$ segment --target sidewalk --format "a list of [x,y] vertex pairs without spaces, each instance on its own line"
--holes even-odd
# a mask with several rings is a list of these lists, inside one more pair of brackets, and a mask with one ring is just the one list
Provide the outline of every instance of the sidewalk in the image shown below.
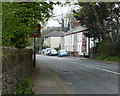
[[32,77],[33,85],[33,89],[35,92],[35,94],[67,94],[67,92],[66,87],[63,83],[59,78],[60,77],[57,77],[55,73],[47,67],[46,66],[46,65],[42,63],[37,61],[37,63],[36,67],[33,72]]
[[1,96],[2,92],[2,73],[0,73],[0,96]]

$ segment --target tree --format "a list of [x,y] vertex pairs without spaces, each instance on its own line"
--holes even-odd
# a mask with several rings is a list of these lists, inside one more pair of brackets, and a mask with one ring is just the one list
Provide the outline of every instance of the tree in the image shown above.
[[[76,13],[76,14],[75,18],[80,21],[80,23],[88,28],[89,28],[91,37],[93,36],[96,37],[102,37],[102,39],[106,40],[110,40],[110,41],[114,38],[110,36],[112,35],[110,34],[115,33],[111,31],[113,30],[109,30],[112,28],[113,29],[114,27],[118,32],[119,28],[117,26],[118,26],[119,26],[119,22],[120,23],[118,19],[119,15],[119,7],[115,7],[118,6],[120,6],[119,3],[115,2],[106,3],[104,2],[100,2],[98,3],[79,3],[79,7],[80,5],[81,7],[80,9],[76,11],[75,10],[72,12]],[[110,22],[114,24],[115,26],[112,26],[114,25],[110,25]],[[117,28],[116,29],[115,27],[116,25]],[[108,26],[108,24],[109,25],[109,29]],[[117,31],[116,34],[118,34]]]
[[[54,18],[53,19],[57,21],[61,26],[61,31],[67,32],[70,28],[71,23],[70,25],[71,21],[71,17],[74,15],[71,15],[72,10],[76,7],[70,2],[65,2],[67,3],[62,3],[61,6],[56,6],[61,9],[58,9],[61,11],[59,12],[56,11],[54,14]],[[67,10],[67,12],[63,11],[66,10]]]
[[48,20],[52,15],[53,5],[55,3],[51,2],[47,3],[48,2],[3,2],[2,5],[2,23],[3,27],[1,28],[3,28],[2,32],[3,30],[2,36],[3,34],[2,39],[2,45],[5,46],[14,46],[18,48],[23,48],[27,46],[29,44],[27,40],[28,39],[28,35],[33,32],[34,28],[35,25],[39,23],[42,23]]
[[[76,19],[80,21],[81,25],[86,26],[89,30],[88,34],[85,34],[89,37],[100,38],[98,39],[104,41],[105,44],[103,44],[104,48],[102,49],[106,50],[108,56],[110,55],[114,55],[118,56],[118,54],[120,47],[119,40],[120,42],[120,26],[119,28],[120,24],[120,4],[117,2],[99,2],[95,3],[97,2],[92,3],[86,2],[88,3],[82,3],[80,2],[76,4],[82,7],[78,10],[76,10],[72,11],[76,14],[75,17]],[[101,46],[100,44],[99,46]]]

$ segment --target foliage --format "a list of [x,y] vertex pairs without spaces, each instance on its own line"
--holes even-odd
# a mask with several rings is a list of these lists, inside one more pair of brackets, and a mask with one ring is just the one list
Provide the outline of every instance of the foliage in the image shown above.
[[36,93],[32,90],[32,84],[30,79],[25,79],[23,83],[17,86],[17,90],[13,93],[19,95],[26,95],[24,94],[32,96]]
[[[114,57],[119,58],[120,54],[119,55],[120,51],[119,43],[116,44],[116,42],[102,41],[100,43],[99,41],[99,46],[98,51],[99,49],[99,54],[97,59],[104,60],[110,60],[113,61],[111,60],[115,58],[111,58],[112,57]],[[116,60],[117,59],[115,59],[115,60]]]
[[58,51],[59,50],[59,46],[58,48],[53,48]]
[[106,57],[103,55],[100,56],[96,58],[99,60],[110,61],[116,62],[120,62],[120,61],[119,57],[113,56]]
[[28,39],[28,35],[34,31],[34,26],[39,23],[42,23],[48,20],[52,15],[53,5],[55,3],[51,2],[47,3],[48,2],[3,2],[2,5],[2,17],[3,15],[2,19],[3,31],[2,29],[3,33],[3,37],[2,35],[3,43],[2,41],[3,46],[14,46],[18,48],[23,48],[27,46],[28,44],[29,46]]
[[0,47],[2,44],[2,19],[1,21],[2,15],[2,6],[1,8],[2,3],[0,1]]
[[42,49],[50,48],[50,46],[42,46]]
[[120,62],[120,61],[119,57],[111,56],[109,57],[108,57],[104,60],[109,61]]
[[82,7],[78,10],[74,10],[75,18],[80,21],[80,24],[87,27],[89,31],[86,34],[86,36],[91,38],[98,39],[100,41],[102,40],[99,45],[99,56],[102,60],[103,59],[110,56],[119,56],[120,44],[120,22],[119,18],[120,14],[120,3],[116,2],[89,2],[83,3],[80,2],[76,4]]
[[94,2],[88,3],[90,2],[84,3],[79,2],[78,5],[82,7],[79,10],[75,11],[76,10],[72,11],[76,14],[75,17],[78,21],[79,20],[82,25],[86,26],[89,30],[89,37],[102,38],[103,40],[114,41],[118,40],[118,38],[120,38],[119,30],[120,30],[119,24],[120,26],[119,15],[120,15],[119,10],[120,4],[117,2],[108,2],[110,3],[103,2],[95,3],[97,2],[92,3]]
[[105,41],[101,41],[100,43],[99,41],[99,48],[98,46],[99,53],[99,57],[102,59],[106,58],[108,55],[107,51],[106,42]]

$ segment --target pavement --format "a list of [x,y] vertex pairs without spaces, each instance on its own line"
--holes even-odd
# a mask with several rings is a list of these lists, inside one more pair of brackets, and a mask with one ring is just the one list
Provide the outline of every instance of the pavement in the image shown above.
[[1,96],[2,90],[2,73],[0,73],[0,96]]
[[32,77],[33,89],[35,92],[35,94],[67,94],[67,91],[64,84],[63,83],[62,79],[61,81],[60,78],[55,74],[56,73],[51,70],[51,68],[50,70],[48,66],[44,66],[44,63],[43,63],[39,61],[37,61],[36,67],[33,72]]
[[[2,65],[0,65],[0,96],[1,96],[2,92]],[[2,64],[1,61],[0,64]]]

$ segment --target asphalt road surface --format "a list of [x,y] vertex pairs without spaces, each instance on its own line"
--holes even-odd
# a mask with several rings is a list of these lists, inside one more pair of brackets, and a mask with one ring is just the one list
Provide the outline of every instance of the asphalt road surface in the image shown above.
[[97,61],[85,59],[70,57],[63,57],[51,56],[37,55],[37,61],[40,62],[44,63],[45,66],[49,67],[49,69],[53,71],[59,79],[61,79],[63,82],[64,87],[67,89],[69,95],[70,94],[118,94],[118,76],[120,76],[120,73],[118,71],[118,64],[114,64],[102,63]]

